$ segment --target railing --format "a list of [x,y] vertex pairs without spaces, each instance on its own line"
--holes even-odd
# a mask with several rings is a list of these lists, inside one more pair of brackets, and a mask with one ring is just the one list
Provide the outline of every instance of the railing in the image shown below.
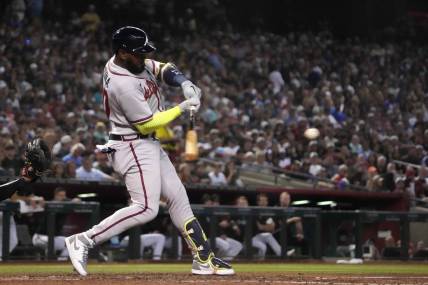
[[[47,215],[47,232],[48,238],[47,259],[55,259],[54,244],[55,227],[56,215],[59,213],[76,213],[89,215],[89,226],[96,224],[99,220],[99,202],[46,202],[44,208]],[[10,218],[13,213],[19,213],[19,203],[6,201],[0,203],[0,209],[3,213],[3,221],[2,225],[3,229],[2,244],[3,244],[2,251],[2,256],[3,260],[7,260],[9,257],[9,248],[10,226]]]
[[15,213],[19,211],[19,203],[13,202],[7,202],[9,201],[0,203],[0,211],[3,212],[2,231],[2,256],[3,260],[7,260],[9,253],[10,228],[10,217]]
[[[329,254],[325,250],[327,244],[322,242],[325,235],[331,235],[336,230],[334,221],[340,222],[345,220],[354,223],[354,233],[356,247],[355,256],[361,258],[363,253],[362,250],[364,241],[363,236],[366,223],[383,222],[398,222],[400,227],[401,249],[401,259],[408,260],[409,222],[428,222],[428,213],[387,212],[383,211],[323,211],[313,208],[287,208],[287,209],[276,207],[251,207],[241,208],[230,206],[212,207],[208,207],[201,205],[192,205],[192,209],[197,217],[210,219],[209,228],[205,229],[209,232],[210,243],[212,248],[215,248],[215,239],[218,235],[218,219],[223,216],[228,215],[246,219],[245,233],[243,242],[245,250],[245,258],[249,259],[253,258],[251,239],[254,235],[253,225],[254,219],[260,216],[272,216],[282,221],[278,230],[280,234],[279,242],[282,250],[280,259],[288,259],[286,254],[288,246],[286,219],[295,216],[303,218],[305,225],[311,224],[312,235],[309,244],[311,255],[308,257],[318,259]],[[137,226],[130,231],[129,258],[134,259],[140,258],[139,254],[140,250],[140,240],[139,238],[140,230]],[[173,231],[173,238],[172,257],[176,258],[178,230]],[[160,214],[169,214],[165,211],[160,211]],[[330,246],[335,247],[335,239]],[[325,229],[321,225],[326,225]],[[311,220],[310,224],[307,220]]]
[[[253,258],[251,239],[254,235],[253,223],[256,218],[262,216],[274,217],[282,222],[279,227],[279,240],[282,250],[281,258],[285,260],[288,246],[287,235],[288,227],[286,223],[287,218],[297,216],[302,218],[306,227],[310,225],[312,233],[310,237],[310,250],[312,258],[318,259],[327,254],[325,250],[327,244],[336,249],[336,238],[331,239],[331,244],[325,243],[325,236],[334,236],[338,223],[345,221],[351,222],[354,226],[353,231],[356,246],[355,257],[362,258],[363,236],[365,229],[364,224],[390,222],[395,222],[399,227],[401,243],[401,259],[405,260],[409,258],[408,253],[408,246],[410,238],[409,226],[410,222],[428,222],[428,213],[372,211],[324,211],[314,208],[291,208],[269,207],[248,207],[242,208],[231,206],[210,207],[199,205],[192,205],[193,213],[201,218],[209,217],[210,221],[208,230],[212,247],[215,248],[215,239],[218,235],[219,230],[218,225],[219,218],[226,215],[233,217],[238,217],[246,220],[243,243],[245,250],[245,258],[249,259]],[[48,222],[48,235],[49,239],[47,259],[55,258],[53,247],[55,216],[59,213],[82,213],[90,215],[88,227],[99,221],[99,204],[94,202],[90,203],[47,202],[45,206]],[[9,239],[10,215],[18,211],[18,203],[4,202],[0,204],[0,209],[3,213],[3,260],[9,259]],[[140,227],[131,229],[128,251],[130,259],[140,258],[139,254],[140,250]],[[177,229],[173,234],[173,246],[172,253],[176,254],[178,233]],[[160,215],[167,215],[167,211],[161,210]]]
[[[319,188],[335,189],[337,184],[329,179],[317,177],[303,172],[296,172],[273,166],[263,166],[255,164],[245,167],[237,166],[238,173],[244,173],[246,172],[250,174],[252,173],[256,175],[262,173],[273,176],[273,181],[275,185],[282,186],[279,182],[284,180],[290,182],[295,181],[299,181],[306,184],[300,188],[308,188],[312,189]],[[358,191],[370,191],[365,187],[357,185],[350,184],[346,186],[351,190]],[[205,158],[200,158],[200,160],[207,163],[216,164],[224,164],[224,162],[217,160]]]

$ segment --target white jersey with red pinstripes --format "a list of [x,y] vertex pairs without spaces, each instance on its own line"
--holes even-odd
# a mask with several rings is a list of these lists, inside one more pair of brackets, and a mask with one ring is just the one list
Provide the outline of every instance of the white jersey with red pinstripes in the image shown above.
[[104,109],[111,124],[111,133],[124,135],[138,133],[133,124],[145,122],[151,119],[155,113],[163,110],[163,104],[157,80],[159,73],[161,63],[150,59],[145,59],[145,70],[141,73],[136,75],[131,73],[127,70],[115,64],[113,56],[107,63],[104,69],[103,76],[103,97]]

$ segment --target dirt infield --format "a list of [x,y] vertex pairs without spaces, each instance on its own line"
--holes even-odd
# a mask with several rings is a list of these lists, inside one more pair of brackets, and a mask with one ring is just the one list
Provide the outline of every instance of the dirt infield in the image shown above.
[[240,273],[234,276],[193,276],[189,274],[181,273],[144,273],[140,274],[93,274],[83,278],[75,274],[55,275],[20,275],[6,276],[4,275],[0,277],[0,284],[11,284],[16,285],[27,284],[48,285],[76,284],[83,285],[99,285],[118,284],[122,285],[169,284],[198,284],[211,285],[234,284],[279,284],[302,285],[343,285],[347,284],[360,285],[372,285],[377,284],[388,285],[392,284],[409,285],[420,285],[424,284],[428,285],[428,276],[406,276],[402,275],[386,276],[365,276],[329,275],[320,277],[314,274],[270,273]]

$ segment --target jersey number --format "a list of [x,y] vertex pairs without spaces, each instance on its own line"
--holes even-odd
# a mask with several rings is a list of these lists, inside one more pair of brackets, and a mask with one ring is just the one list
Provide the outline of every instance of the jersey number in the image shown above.
[[108,97],[108,94],[106,90],[107,89],[103,89],[102,93],[103,97],[103,103],[105,112],[107,116],[108,119],[110,114],[110,109]]

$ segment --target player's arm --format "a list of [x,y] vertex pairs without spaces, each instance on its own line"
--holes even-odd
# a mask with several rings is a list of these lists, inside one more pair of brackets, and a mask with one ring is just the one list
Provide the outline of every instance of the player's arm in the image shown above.
[[186,77],[173,63],[164,63],[155,61],[147,58],[145,63],[147,68],[152,71],[156,78],[159,79],[168,85],[175,87],[182,87],[184,97],[187,99],[194,97],[198,97],[200,100],[201,94],[201,90],[194,84],[188,79]]
[[166,125],[170,123],[184,112],[188,110],[194,106],[198,106],[200,103],[199,99],[195,97],[184,101],[178,105],[165,111],[159,112],[154,114],[150,120],[142,123],[137,123],[133,125],[140,133],[144,134],[148,134],[153,132],[157,129]]
[[0,201],[2,201],[9,198],[19,189],[25,185],[26,181],[24,178],[20,178],[15,180],[14,180],[1,185],[0,186]]
[[258,223],[258,226],[259,230],[267,232],[274,232],[276,224],[275,223],[272,218],[268,218],[264,224]]

